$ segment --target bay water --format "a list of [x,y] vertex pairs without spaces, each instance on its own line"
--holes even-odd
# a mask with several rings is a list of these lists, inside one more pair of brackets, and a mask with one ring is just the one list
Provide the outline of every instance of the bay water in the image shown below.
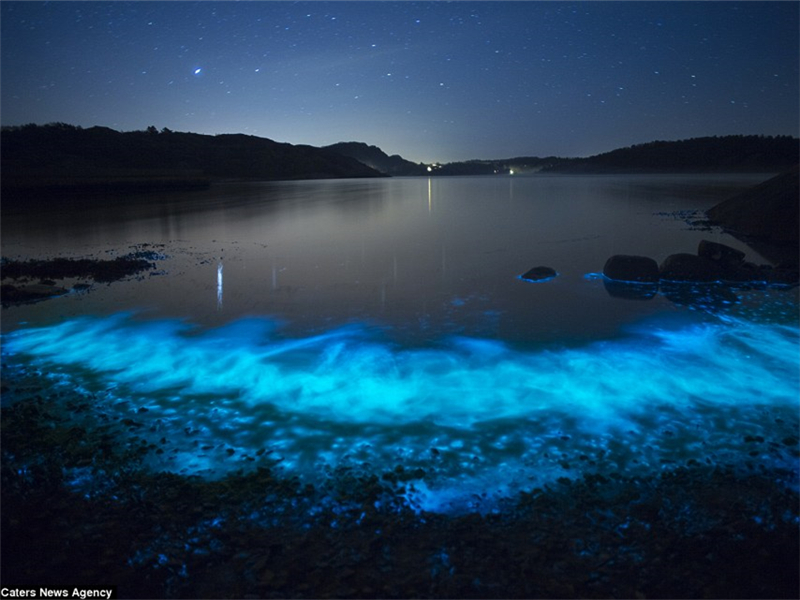
[[[66,257],[110,258],[141,250],[157,253],[156,268],[145,275],[38,303],[3,308],[3,369],[21,368],[45,373],[53,388],[91,395],[97,410],[118,420],[136,419],[138,434],[168,441],[165,451],[148,458],[150,468],[214,477],[270,459],[284,470],[313,482],[339,468],[381,472],[400,466],[414,471],[408,500],[429,510],[450,510],[588,473],[629,475],[655,472],[687,464],[724,464],[746,469],[780,467],[797,474],[796,462],[781,441],[796,435],[800,362],[797,289],[716,287],[626,295],[610,287],[600,274],[609,255],[638,254],[660,261],[672,253],[695,252],[702,238],[740,248],[753,263],[768,262],[738,239],[696,223],[711,205],[769,177],[765,174],[715,175],[550,175],[229,183],[194,192],[99,198],[40,211],[3,214],[2,255],[11,259]],[[557,277],[533,284],[518,277],[535,265],[555,268]]]

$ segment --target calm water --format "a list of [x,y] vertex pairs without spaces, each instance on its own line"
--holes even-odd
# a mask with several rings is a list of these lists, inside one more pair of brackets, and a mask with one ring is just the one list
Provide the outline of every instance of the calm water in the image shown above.
[[[743,435],[779,440],[797,432],[798,350],[798,290],[725,290],[701,305],[660,293],[645,301],[611,296],[598,274],[611,254],[641,254],[660,261],[672,252],[695,252],[701,238],[742,248],[753,263],[767,261],[725,233],[695,231],[674,213],[706,208],[767,175],[699,176],[565,176],[360,180],[230,184],[182,196],[145,197],[124,203],[29,217],[3,215],[3,256],[113,256],[144,247],[164,253],[156,274],[37,304],[3,310],[3,349],[6,365],[33,365],[52,374],[53,385],[87,390],[102,408],[121,419],[132,415],[152,428],[154,440],[170,433],[170,451],[151,459],[153,468],[213,474],[244,466],[261,448],[291,471],[313,479],[342,464],[375,469],[391,468],[397,463],[424,468],[415,498],[429,508],[445,508],[473,494],[502,495],[562,476],[574,477],[586,472],[640,472],[696,461],[792,463],[783,453],[765,445],[763,457],[744,453]],[[539,264],[557,269],[558,278],[529,284],[516,276]]]
[[[3,320],[6,330],[22,318],[30,322],[57,317],[143,309],[153,316],[184,318],[205,326],[221,325],[246,316],[266,316],[283,320],[298,331],[357,322],[387,328],[407,343],[423,343],[456,333],[534,344],[593,339],[615,334],[623,324],[673,308],[662,296],[644,304],[611,299],[600,282],[586,282],[584,275],[599,272],[611,254],[642,254],[659,260],[675,252],[695,252],[700,238],[714,239],[748,251],[748,260],[766,262],[731,236],[691,231],[681,219],[655,214],[708,207],[733,190],[765,178],[755,175],[731,177],[527,177],[314,181],[228,185],[189,195],[142,198],[135,203],[111,197],[106,206],[42,215],[34,219],[3,215],[3,256],[114,256],[144,243],[160,244],[167,259],[158,265],[166,274],[59,300],[57,311],[52,304],[7,310]],[[560,277],[545,284],[526,284],[515,277],[536,265],[555,267]]]

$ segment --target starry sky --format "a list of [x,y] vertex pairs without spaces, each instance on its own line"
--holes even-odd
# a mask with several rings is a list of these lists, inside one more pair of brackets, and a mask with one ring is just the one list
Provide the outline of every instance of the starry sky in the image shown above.
[[1,124],[64,122],[85,127],[100,125],[124,131],[155,127],[209,134],[245,133],[296,144],[326,145],[342,141],[363,141],[410,160],[426,162],[521,156],[586,156],[638,143],[727,134],[798,135],[800,2],[439,2],[188,2],[22,2],[0,1]]

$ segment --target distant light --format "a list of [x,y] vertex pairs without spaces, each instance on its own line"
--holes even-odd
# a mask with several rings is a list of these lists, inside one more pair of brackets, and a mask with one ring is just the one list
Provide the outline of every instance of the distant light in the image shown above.
[[432,172],[432,170],[433,170],[431,166],[428,166],[427,169],[428,172]]
[[201,74],[202,70],[201,68],[196,68],[193,73],[195,74],[193,75],[197,75]]
[[510,169],[509,172],[510,175],[513,175],[514,174],[514,170],[512,169]]

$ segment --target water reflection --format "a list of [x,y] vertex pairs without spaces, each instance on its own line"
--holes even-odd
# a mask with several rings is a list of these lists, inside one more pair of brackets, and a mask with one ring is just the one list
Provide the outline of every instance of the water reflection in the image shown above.
[[217,267],[217,309],[221,311],[223,304],[223,264],[221,258]]
[[617,298],[622,298],[630,300],[649,300],[653,299],[658,291],[658,284],[626,282],[613,280],[599,275],[603,280],[604,287],[610,296]]
[[431,189],[432,183],[431,178],[428,178],[427,182],[428,200],[428,212],[431,213],[432,211],[432,187]]
[[[3,215],[3,255],[43,256],[100,254],[140,243],[162,244],[169,259],[160,266],[167,276],[140,286],[115,286],[93,292],[91,303],[131,311],[149,305],[166,317],[187,318],[206,325],[219,325],[245,315],[274,315],[303,328],[368,319],[390,320],[389,326],[410,331],[424,305],[432,330],[484,334],[472,328],[473,309],[497,313],[499,335],[552,342],[578,335],[587,339],[602,337],[627,322],[664,310],[670,301],[656,294],[652,302],[632,303],[624,309],[593,296],[581,285],[583,273],[599,271],[607,257],[618,252],[660,257],[695,247],[709,233],[685,230],[683,222],[656,217],[653,212],[698,207],[692,186],[709,187],[709,178],[695,178],[678,188],[686,197],[677,199],[675,185],[686,178],[617,176],[611,177],[513,177],[415,178],[357,181],[282,182],[220,185],[190,196],[126,198],[126,209],[115,212],[103,207],[62,215],[39,215],[34,219]],[[202,301],[207,289],[208,265],[217,265],[223,249],[228,273],[223,306]],[[538,264],[554,267],[560,278],[534,290],[521,284],[515,276]],[[59,314],[78,315],[87,307],[66,299],[59,307]],[[452,298],[482,298],[483,306],[454,307]],[[761,263],[742,242],[712,237],[748,252],[748,259]],[[28,311],[46,313],[46,306]]]

